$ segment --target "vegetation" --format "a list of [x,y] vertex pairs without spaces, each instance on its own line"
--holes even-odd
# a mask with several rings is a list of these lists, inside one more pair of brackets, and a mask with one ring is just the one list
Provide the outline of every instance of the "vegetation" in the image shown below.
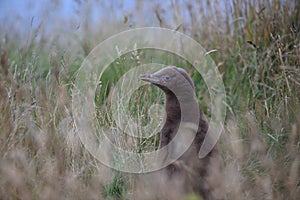
[[[0,62],[0,199],[151,199],[141,188],[136,176],[115,171],[103,165],[85,150],[78,137],[72,113],[72,91],[76,73],[83,60],[96,45],[108,37],[123,30],[146,26],[159,26],[177,30],[191,36],[203,46],[214,60],[222,74],[227,96],[227,115],[223,133],[218,145],[225,163],[226,199],[300,199],[300,193],[300,13],[300,1],[241,1],[237,0],[225,1],[173,1],[167,6],[157,3],[135,0],[136,8],[129,13],[123,13],[123,19],[109,15],[100,19],[96,27],[86,20],[81,23],[82,32],[77,34],[51,31],[43,31],[43,27],[31,27],[27,37],[13,29],[1,29]],[[192,76],[196,86],[199,103],[209,117],[210,98],[200,75],[195,72],[190,65],[182,66],[185,62],[174,55],[150,50],[140,51],[121,56],[103,75],[101,92],[95,97],[99,124],[110,127],[115,125],[107,111],[112,85],[129,69],[131,64],[153,62],[180,66],[186,68]],[[145,114],[153,102],[162,101],[162,94],[153,88],[144,86],[133,96],[131,107],[133,115],[137,116],[139,112]],[[154,149],[158,139],[152,138],[147,141],[133,141],[141,148]],[[88,17],[90,4],[80,2],[81,7],[85,5]],[[192,195],[186,199],[199,199]],[[148,22],[146,15],[152,16]]]

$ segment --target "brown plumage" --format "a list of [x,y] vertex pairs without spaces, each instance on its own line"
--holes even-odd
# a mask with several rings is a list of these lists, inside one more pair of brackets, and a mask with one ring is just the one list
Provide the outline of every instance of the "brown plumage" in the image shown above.
[[[182,192],[186,194],[194,193],[199,195],[205,199],[222,199],[222,184],[221,182],[222,162],[216,148],[213,148],[205,158],[199,160],[198,153],[206,135],[208,130],[208,124],[195,98],[195,89],[193,81],[184,69],[171,66],[164,68],[153,74],[145,74],[140,76],[140,79],[144,81],[149,82],[163,90],[166,97],[164,124],[161,131],[159,148],[162,148],[170,143],[177,133],[180,123],[196,123],[198,127],[192,144],[184,154],[176,161],[165,168],[168,175],[168,184],[172,184],[176,182],[176,180],[180,180],[180,184],[178,184]],[[168,149],[168,155],[172,157],[173,148]],[[174,188],[176,191],[176,186],[168,188]],[[195,120],[196,117],[200,120]]]

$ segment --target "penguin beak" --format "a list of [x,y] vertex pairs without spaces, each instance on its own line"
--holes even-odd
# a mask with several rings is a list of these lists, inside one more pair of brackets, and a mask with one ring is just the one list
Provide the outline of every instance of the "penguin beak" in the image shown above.
[[153,74],[144,74],[139,76],[140,80],[147,82],[153,83],[157,83],[156,84],[160,82],[160,78],[157,76]]

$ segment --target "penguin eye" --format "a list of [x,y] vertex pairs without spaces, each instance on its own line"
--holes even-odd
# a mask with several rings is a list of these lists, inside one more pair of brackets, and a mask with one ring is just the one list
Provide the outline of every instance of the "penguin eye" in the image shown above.
[[171,79],[171,77],[169,76],[165,76],[163,77],[165,81],[170,81]]

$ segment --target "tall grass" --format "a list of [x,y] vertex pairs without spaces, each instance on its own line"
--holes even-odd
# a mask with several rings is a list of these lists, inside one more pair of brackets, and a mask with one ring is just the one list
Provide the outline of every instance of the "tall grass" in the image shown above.
[[[24,39],[20,33],[2,29],[0,50],[0,199],[152,199],[156,188],[151,188],[151,178],[134,176],[109,169],[98,161],[84,149],[77,134],[71,107],[71,93],[76,73],[83,59],[98,42],[119,31],[132,28],[152,25],[166,27],[186,33],[199,42],[211,55],[222,74],[227,96],[227,117],[223,133],[218,145],[225,163],[225,175],[226,199],[300,199],[300,193],[300,51],[300,1],[222,1],[172,1],[168,4],[135,0],[136,9],[124,14],[124,19],[107,17],[100,20],[97,27],[85,20],[82,26],[85,30],[77,36],[73,34],[61,32],[45,31],[40,27],[31,29],[29,39]],[[109,102],[112,87],[121,75],[125,73],[129,65],[136,63],[156,62],[176,65],[186,68],[194,79],[199,103],[209,116],[209,95],[199,74],[175,56],[141,50],[139,59],[129,54],[115,61],[103,77],[104,90],[95,98],[100,124],[108,127],[114,125],[111,119],[110,113],[105,113]],[[152,89],[148,87],[138,92],[132,100],[144,105],[144,109],[132,107],[135,112],[147,113],[147,106],[156,101],[157,96],[163,96],[158,92],[144,96]],[[141,148],[149,148],[157,143],[155,138],[149,141],[132,141]],[[177,196],[171,193],[166,198],[173,199]],[[187,199],[198,199],[190,195]],[[144,20],[149,15],[149,21]]]

